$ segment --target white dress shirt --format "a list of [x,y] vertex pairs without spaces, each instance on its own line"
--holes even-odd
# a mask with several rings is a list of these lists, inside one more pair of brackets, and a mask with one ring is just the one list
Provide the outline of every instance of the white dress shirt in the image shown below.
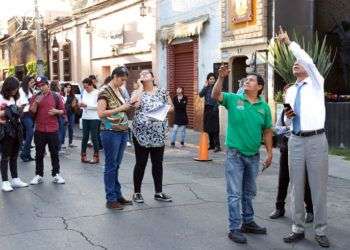
[[301,131],[309,131],[318,130],[324,128],[325,120],[325,107],[324,84],[324,79],[316,67],[311,57],[296,43],[292,42],[288,47],[296,58],[298,63],[304,67],[308,74],[308,77],[302,81],[297,83],[289,88],[287,91],[285,99],[285,103],[289,103],[294,110],[295,99],[297,92],[297,88],[299,85],[304,83],[300,90],[300,119]]

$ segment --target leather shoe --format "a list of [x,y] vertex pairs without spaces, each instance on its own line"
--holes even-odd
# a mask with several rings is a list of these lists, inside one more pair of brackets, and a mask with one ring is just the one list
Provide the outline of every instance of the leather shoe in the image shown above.
[[328,239],[327,236],[323,235],[322,236],[318,235],[317,236],[316,234],[315,239],[321,247],[325,247],[326,248],[330,247],[330,244]]
[[258,225],[253,221],[249,223],[243,223],[241,227],[241,232],[243,233],[260,234],[265,234],[267,233],[267,229]]
[[283,241],[286,243],[292,243],[297,242],[305,238],[305,234],[304,232],[300,233],[295,233],[293,232],[291,233],[287,236],[283,238]]
[[247,243],[247,239],[246,238],[240,231],[240,230],[236,229],[238,230],[233,230],[229,232],[228,237],[233,241],[237,243],[243,244]]
[[271,219],[276,219],[284,216],[285,212],[285,209],[277,209],[271,213],[269,217]]
[[312,223],[314,219],[314,217],[313,213],[306,213],[305,216],[305,223]]
[[108,202],[106,203],[106,207],[109,209],[122,210],[124,209],[123,205],[121,203],[114,201],[116,202]]
[[122,197],[118,199],[118,202],[122,205],[132,205],[133,204],[131,200],[128,200],[123,197]]

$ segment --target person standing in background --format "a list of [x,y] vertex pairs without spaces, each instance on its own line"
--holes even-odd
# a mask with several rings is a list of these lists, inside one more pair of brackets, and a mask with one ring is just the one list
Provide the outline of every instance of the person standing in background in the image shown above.
[[214,150],[214,152],[221,152],[219,132],[220,134],[219,113],[219,105],[217,101],[211,97],[212,92],[214,84],[215,84],[216,80],[214,73],[209,73],[207,76],[207,80],[204,88],[200,91],[199,96],[204,97],[205,107],[204,105],[203,124],[204,132],[208,133],[209,137],[209,150]]
[[175,148],[175,144],[177,132],[179,129],[181,132],[181,141],[180,143],[183,148],[184,146],[185,139],[186,133],[186,125],[188,124],[187,109],[186,111],[187,105],[187,97],[183,95],[183,89],[182,87],[178,87],[176,91],[176,95],[173,99],[174,110],[175,114],[174,124],[171,136],[171,146]]
[[20,98],[20,102],[22,106],[23,110],[21,117],[21,121],[23,125],[25,132],[24,144],[20,156],[23,162],[27,162],[36,160],[31,156],[31,146],[33,138],[34,132],[34,123],[32,114],[29,111],[29,102],[33,95],[33,88],[35,81],[33,76],[26,76],[23,80],[21,86],[19,90]]
[[[73,144],[74,129],[75,121],[75,114],[79,108],[77,99],[75,96],[74,92],[70,83],[66,83],[65,86],[64,91],[64,95],[66,99],[65,106],[65,107],[67,118],[69,146],[70,148],[77,147],[77,146]],[[64,145],[64,140],[63,143]]]
[[59,126],[58,117],[64,115],[64,104],[60,96],[56,93],[50,90],[48,79],[45,76],[36,78],[36,85],[42,90],[31,99],[30,110],[35,116],[35,127],[34,140],[36,147],[36,167],[35,176],[31,182],[32,185],[36,185],[43,182],[45,147],[48,145],[51,157],[52,171],[53,182],[59,184],[63,184],[66,182],[60,174],[59,153],[58,155],[60,145],[58,132]]
[[[5,192],[13,191],[13,188],[27,187],[29,184],[23,182],[18,176],[17,169],[17,160],[20,147],[23,137],[22,138],[23,132],[20,120],[20,108],[21,104],[19,101],[20,97],[19,90],[19,81],[14,77],[9,77],[5,79],[2,87],[0,97],[0,106],[1,108],[0,115],[2,122],[1,129],[3,129],[2,134],[3,138],[1,138],[0,143],[2,149],[1,152],[1,161],[0,165],[1,169],[2,185],[2,190]],[[10,167],[12,181],[9,183],[8,177],[8,167]]]
[[[82,117],[83,135],[81,147],[81,161],[84,163],[88,163],[95,164],[99,163],[99,150],[98,133],[97,133],[100,120],[97,113],[97,101],[99,92],[94,88],[92,80],[89,77],[83,80],[84,90],[81,101],[80,106],[83,110]],[[90,134],[93,145],[94,152],[93,159],[89,161],[86,154],[88,141],[89,139]]]

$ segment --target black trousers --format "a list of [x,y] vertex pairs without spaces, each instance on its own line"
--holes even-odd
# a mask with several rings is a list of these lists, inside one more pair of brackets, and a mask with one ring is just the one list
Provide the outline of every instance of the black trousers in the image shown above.
[[34,135],[34,140],[36,148],[36,175],[44,176],[44,163],[45,149],[46,145],[48,145],[51,157],[52,171],[52,176],[54,176],[59,173],[60,169],[59,160],[59,153],[58,155],[60,143],[58,132],[47,133],[45,132],[40,132],[36,131]]
[[160,147],[147,148],[140,145],[135,137],[133,137],[134,146],[135,150],[136,163],[134,169],[133,177],[134,183],[134,193],[141,193],[141,187],[144,174],[147,164],[149,155],[150,155],[152,166],[152,174],[154,182],[155,192],[158,193],[162,192],[163,167],[164,146]]
[[209,134],[208,132],[209,140],[209,147],[212,148],[219,148],[220,146],[220,141],[219,132],[210,132]]
[[[287,194],[289,184],[290,180],[289,176],[288,155],[288,146],[281,148],[280,153],[280,163],[278,185],[277,199],[276,204],[276,209],[284,209],[285,205],[285,201]],[[308,181],[307,172],[306,173],[306,177],[304,199],[306,211],[308,213],[313,213],[313,206],[312,202],[311,193]]]
[[2,181],[8,181],[8,166],[10,166],[11,177],[13,178],[17,178],[18,177],[17,168],[17,160],[19,152],[20,146],[20,142],[18,138],[14,138],[7,136],[4,137],[1,143],[1,161],[0,165],[1,167],[1,171]]

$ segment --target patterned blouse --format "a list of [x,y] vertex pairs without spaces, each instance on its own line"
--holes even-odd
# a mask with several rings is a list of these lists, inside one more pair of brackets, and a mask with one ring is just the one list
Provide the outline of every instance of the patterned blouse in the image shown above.
[[[107,117],[102,119],[101,130],[111,130],[121,132],[127,132],[128,130],[128,120],[127,116],[125,112],[119,112],[114,114],[110,117]],[[99,94],[98,99],[98,101],[102,99],[106,101],[107,105],[107,110],[115,109],[116,108],[124,104],[126,102],[125,101],[120,91],[117,94],[110,86],[106,86],[108,87],[103,88]]]
[[166,136],[167,132],[167,119],[164,121],[158,121],[153,119],[146,116],[147,113],[154,111],[160,108],[168,103],[166,90],[164,89],[158,88],[154,95],[149,94],[144,91],[140,99],[140,106],[135,110],[135,114],[133,122],[133,133],[139,144],[144,147],[161,147],[165,145]]

